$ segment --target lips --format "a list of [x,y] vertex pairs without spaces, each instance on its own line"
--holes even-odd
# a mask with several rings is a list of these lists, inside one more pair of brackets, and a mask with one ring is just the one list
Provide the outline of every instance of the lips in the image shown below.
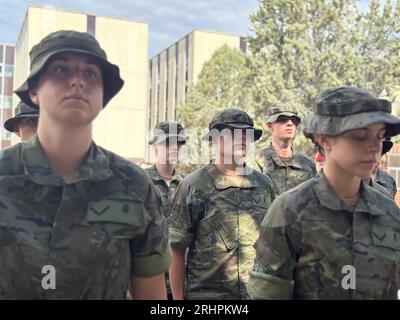
[[87,103],[88,102],[86,98],[81,95],[71,95],[66,97],[65,96],[64,100],[79,100],[83,101]]
[[376,164],[376,161],[373,161],[370,160],[366,161],[362,161],[360,162],[361,164],[366,166],[371,167],[373,168]]

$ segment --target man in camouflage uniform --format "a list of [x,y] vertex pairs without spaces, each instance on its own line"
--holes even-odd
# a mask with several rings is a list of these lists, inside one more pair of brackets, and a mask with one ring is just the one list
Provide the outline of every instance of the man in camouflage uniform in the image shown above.
[[[351,87],[325,89],[316,101],[313,113],[305,119],[305,131],[308,138],[318,137],[318,142],[325,141],[324,149],[328,150],[323,171],[315,177],[277,198],[271,206],[260,228],[260,236],[256,243],[256,257],[254,267],[250,274],[248,289],[251,298],[256,299],[397,299],[400,282],[400,212],[396,204],[387,197],[362,181],[362,173],[373,170],[372,159],[366,164],[360,163],[352,170],[359,170],[359,176],[354,176],[352,171],[348,175],[353,177],[359,193],[356,201],[339,195],[328,180],[325,170],[332,170],[331,162],[334,150],[340,152],[338,145],[343,149],[345,143],[355,146],[353,154],[334,154],[343,159],[353,159],[368,155],[369,160],[381,150],[381,135],[394,136],[400,133],[400,119],[391,115],[391,105],[389,101],[375,98],[371,93]],[[346,177],[342,170],[341,180]]]
[[[377,169],[373,176],[374,182],[385,188],[389,192],[390,196],[394,199],[396,195],[397,191],[397,187],[395,179],[388,173],[377,166]],[[393,145],[393,142],[388,139],[387,139],[383,141],[382,154],[383,155],[390,151]]]
[[39,114],[38,110],[29,106],[23,102],[20,102],[17,107],[15,111],[15,116],[11,118],[4,122],[4,128],[8,131],[15,134],[23,141],[28,140],[33,137],[36,133]]
[[[209,126],[210,130],[205,139],[211,139],[217,149],[217,158],[212,162],[187,176],[179,186],[173,202],[173,208],[169,217],[170,237],[173,259],[170,270],[171,286],[175,299],[248,299],[246,286],[248,281],[248,273],[251,268],[255,254],[253,244],[256,238],[260,222],[274,197],[271,179],[245,165],[244,161],[251,138],[246,139],[246,134],[251,134],[256,141],[261,137],[262,131],[254,128],[253,119],[244,111],[237,109],[227,109],[215,114]],[[187,259],[185,267],[185,249],[189,248]]]
[[272,141],[269,147],[256,155],[255,159],[258,166],[261,171],[269,176],[275,184],[275,188],[278,195],[294,187],[316,175],[315,165],[312,159],[302,153],[294,151],[292,147],[292,142],[295,136],[296,130],[301,121],[296,112],[283,110],[279,106],[275,105],[268,109],[268,117],[266,121],[267,127],[271,134]]
[[175,170],[179,160],[179,153],[181,148],[186,142],[186,136],[183,128],[180,123],[164,121],[157,124],[154,129],[153,136],[148,143],[154,147],[156,156],[155,163],[152,167],[145,169],[148,174],[151,178],[154,184],[160,193],[162,201],[164,214],[167,217],[170,211],[173,197],[179,184],[184,177]]
[[[0,299],[125,299],[128,286],[132,282],[133,297],[137,299],[166,299],[164,273],[168,270],[170,259],[166,219],[160,211],[161,201],[145,171],[113,153],[98,146],[92,140],[92,121],[123,86],[118,66],[111,64],[96,39],[87,33],[72,31],[57,31],[45,37],[30,52],[30,73],[27,80],[15,91],[22,101],[41,110],[37,136],[0,152]],[[43,286],[44,277],[43,270],[50,270],[52,280]]]
[[[154,129],[153,136],[148,143],[154,147],[156,156],[156,160],[154,165],[146,170],[160,194],[162,201],[162,207],[165,217],[168,217],[171,209],[172,199],[180,182],[182,181],[183,177],[175,170],[178,162],[180,149],[186,142],[186,138],[184,130],[180,123],[164,121],[157,124]],[[167,294],[170,301],[172,298],[172,294],[170,286],[168,273],[166,273],[166,278]]]

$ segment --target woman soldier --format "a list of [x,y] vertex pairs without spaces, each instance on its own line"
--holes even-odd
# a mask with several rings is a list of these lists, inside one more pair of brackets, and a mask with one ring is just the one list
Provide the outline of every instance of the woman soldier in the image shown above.
[[137,166],[95,144],[92,139],[92,121],[123,86],[118,67],[110,63],[96,39],[87,33],[71,31],[58,31],[45,37],[30,51],[31,71],[27,79],[16,92],[22,101],[41,110],[37,133],[35,138],[1,151],[0,159],[0,298],[19,299],[125,299],[128,285],[132,284],[133,297],[139,299],[166,299],[164,274],[168,269],[170,261],[168,245],[166,218],[160,213],[161,202],[147,174]]
[[396,299],[400,285],[400,211],[391,199],[365,183],[362,178],[371,174],[381,150],[383,138],[397,135],[400,131],[400,119],[391,115],[391,105],[389,101],[378,99],[369,92],[354,87],[340,87],[324,90],[314,104],[314,111],[305,121],[305,131],[308,137],[312,138],[323,151],[325,156],[324,168],[316,177],[283,194],[274,201],[262,223],[259,238],[256,243],[256,257],[253,269],[250,273],[248,291],[252,299]]

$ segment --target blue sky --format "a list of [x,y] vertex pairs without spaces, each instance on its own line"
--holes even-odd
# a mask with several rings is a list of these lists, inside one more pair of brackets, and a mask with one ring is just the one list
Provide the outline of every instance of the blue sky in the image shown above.
[[[0,0],[0,43],[15,43],[24,18],[28,4],[36,4],[97,14],[120,17],[145,21],[149,24],[149,57],[155,55],[194,29],[208,29],[232,33],[245,36],[250,33],[249,14],[257,10],[258,6],[258,0],[112,0],[67,0],[45,0],[41,1],[9,0]],[[369,0],[361,0],[361,6],[365,6]]]
[[7,0],[0,0],[0,42],[15,44],[29,3],[97,14],[120,17],[144,21],[149,24],[149,57],[153,56],[185,35],[195,28],[208,29],[243,35],[249,34],[250,25],[248,17],[250,13],[258,8],[258,0],[112,0],[67,0],[45,0],[41,1]]

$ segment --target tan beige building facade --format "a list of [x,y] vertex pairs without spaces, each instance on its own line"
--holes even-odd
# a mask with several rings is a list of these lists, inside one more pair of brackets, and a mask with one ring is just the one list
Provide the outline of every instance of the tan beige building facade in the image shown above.
[[[185,103],[189,86],[196,82],[198,76],[205,62],[210,59],[214,52],[224,45],[239,49],[246,52],[246,44],[245,39],[237,35],[205,30],[194,30],[149,60],[149,97],[148,125],[150,132],[157,122],[168,120],[173,121],[176,117],[176,110],[181,104]],[[152,156],[149,148],[147,160],[151,161]]]
[[[45,36],[52,32],[63,29],[73,30],[90,33],[94,35],[108,55],[108,59],[120,67],[121,76],[125,82],[124,86],[118,94],[107,106],[95,121],[94,126],[94,139],[97,144],[135,162],[143,162],[146,156],[147,110],[148,58],[148,24],[143,22],[102,16],[56,9],[44,6],[29,6],[15,47],[14,82],[14,88],[18,87],[26,78],[29,72],[29,50]],[[13,102],[14,108],[18,102],[18,98],[14,95]]]

